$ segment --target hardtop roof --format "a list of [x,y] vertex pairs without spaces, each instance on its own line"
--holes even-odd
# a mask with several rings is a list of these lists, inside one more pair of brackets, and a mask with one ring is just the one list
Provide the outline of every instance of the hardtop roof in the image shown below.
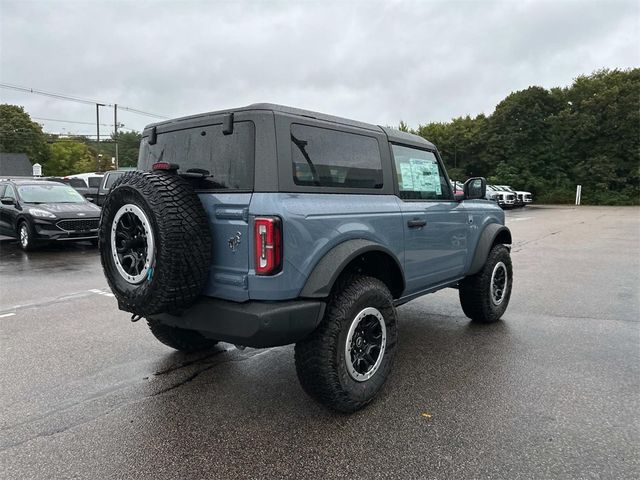
[[144,128],[145,133],[149,130],[154,127],[171,125],[173,123],[180,123],[188,120],[205,119],[210,116],[215,116],[238,112],[243,112],[261,110],[270,111],[287,115],[294,117],[303,117],[310,118],[336,124],[356,127],[372,131],[385,133],[390,141],[395,142],[415,145],[431,149],[435,149],[434,145],[422,137],[407,132],[403,132],[389,127],[384,127],[364,122],[298,108],[269,103],[255,103],[244,107],[209,112],[167,120],[151,124]]

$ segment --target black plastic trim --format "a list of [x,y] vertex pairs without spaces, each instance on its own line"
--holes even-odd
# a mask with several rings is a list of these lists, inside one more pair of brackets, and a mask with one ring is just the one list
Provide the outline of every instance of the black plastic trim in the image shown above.
[[360,255],[368,252],[375,251],[383,252],[391,257],[395,262],[399,270],[403,276],[400,292],[404,291],[405,286],[404,277],[404,272],[396,256],[387,248],[381,245],[365,239],[355,239],[343,242],[338,245],[325,254],[315,267],[309,276],[300,294],[304,298],[325,298],[329,295],[334,284],[338,277],[349,263]]
[[240,303],[202,296],[189,308],[179,313],[172,314],[166,313],[154,315],[149,318],[167,325],[188,329],[197,330],[208,338],[251,347],[262,348],[291,344],[303,339],[317,327],[324,313],[325,303],[317,300],[296,300],[272,302],[262,301],[252,301]]
[[491,223],[483,231],[478,242],[470,268],[467,275],[472,275],[480,271],[484,265],[496,238],[500,233],[506,231],[508,235],[509,240],[506,244],[511,244],[512,239],[510,230],[506,226],[495,223]]

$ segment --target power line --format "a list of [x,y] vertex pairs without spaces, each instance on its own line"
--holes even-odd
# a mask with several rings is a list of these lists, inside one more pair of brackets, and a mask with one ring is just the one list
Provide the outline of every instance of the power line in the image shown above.
[[[36,117],[32,116],[31,118],[37,120],[67,123],[89,125],[95,126],[95,122],[75,121],[59,119],[48,118],[40,117]],[[102,124],[102,123],[99,125],[104,126],[115,126],[112,124]]]
[[[41,95],[61,100],[71,101],[73,102],[92,105],[99,104],[110,107],[114,107],[114,104],[106,102],[94,100],[68,95],[40,90],[18,85],[4,83],[0,83],[1,88],[9,89],[23,92]],[[138,114],[161,119],[166,119],[169,117],[148,112],[131,107],[129,107],[118,104],[118,108]]]
[[[16,129],[11,132],[5,135],[0,130],[0,139],[4,137],[8,138],[13,137],[33,137],[37,133],[26,129]],[[63,132],[59,133],[53,132],[42,132],[44,135],[62,137],[97,137],[97,133],[83,133]],[[103,141],[110,141],[110,137],[103,137],[106,139]],[[128,129],[130,130],[134,131],[136,130]]]

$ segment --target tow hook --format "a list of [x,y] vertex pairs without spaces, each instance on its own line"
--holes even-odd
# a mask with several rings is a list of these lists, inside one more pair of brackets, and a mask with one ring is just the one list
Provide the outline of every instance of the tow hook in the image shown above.
[[142,316],[137,314],[132,314],[131,319],[130,319],[133,324],[142,318]]

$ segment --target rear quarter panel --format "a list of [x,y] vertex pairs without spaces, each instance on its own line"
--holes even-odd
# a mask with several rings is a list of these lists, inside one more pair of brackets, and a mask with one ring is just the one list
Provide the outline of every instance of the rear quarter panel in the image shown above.
[[297,297],[314,267],[328,251],[340,243],[352,239],[366,239],[384,245],[396,255],[400,263],[404,264],[403,241],[403,225],[397,197],[390,195],[381,195],[290,193],[254,193],[249,210],[250,224],[257,215],[278,215],[282,219],[283,231],[283,267],[281,272],[273,276],[257,276],[253,270],[254,260],[253,256],[254,248],[252,235],[249,248],[250,264],[248,287],[251,300],[283,300]]

